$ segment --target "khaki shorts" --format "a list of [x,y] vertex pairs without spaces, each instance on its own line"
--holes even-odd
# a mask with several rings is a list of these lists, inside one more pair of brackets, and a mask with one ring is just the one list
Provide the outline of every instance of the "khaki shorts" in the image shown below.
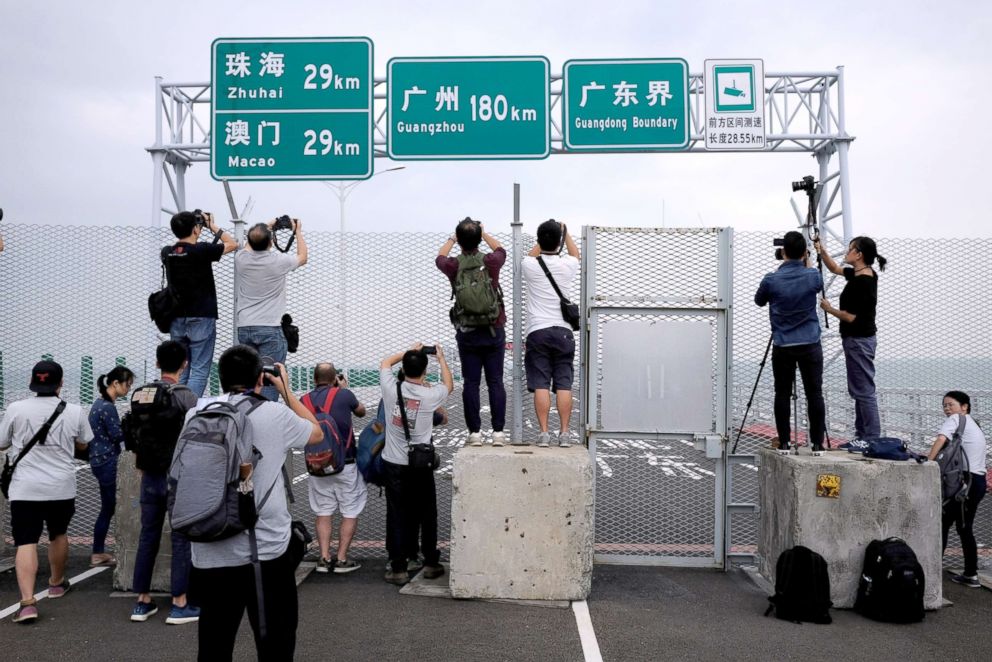
[[317,516],[329,516],[339,511],[344,518],[357,518],[364,509],[367,501],[367,492],[366,485],[357,468],[356,463],[346,464],[342,472],[331,476],[308,476],[309,492],[309,501],[311,509]]

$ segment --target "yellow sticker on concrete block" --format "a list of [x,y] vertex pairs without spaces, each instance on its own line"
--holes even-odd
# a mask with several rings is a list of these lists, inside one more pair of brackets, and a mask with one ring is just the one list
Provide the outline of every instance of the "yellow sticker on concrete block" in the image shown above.
[[833,474],[819,474],[817,478],[816,494],[818,497],[835,498],[839,498],[841,485],[841,476]]

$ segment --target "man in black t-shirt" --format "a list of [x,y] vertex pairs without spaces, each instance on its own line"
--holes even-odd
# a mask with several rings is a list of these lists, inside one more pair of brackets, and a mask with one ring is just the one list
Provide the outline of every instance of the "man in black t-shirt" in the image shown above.
[[[189,363],[179,382],[186,385],[198,396],[202,396],[209,376],[216,335],[217,301],[212,265],[224,255],[237,249],[237,242],[231,234],[219,229],[210,213],[180,212],[172,217],[170,224],[172,231],[179,241],[163,248],[161,254],[170,287],[180,303],[178,317],[171,323],[170,338],[186,346]],[[204,225],[214,234],[214,242],[197,243]]]

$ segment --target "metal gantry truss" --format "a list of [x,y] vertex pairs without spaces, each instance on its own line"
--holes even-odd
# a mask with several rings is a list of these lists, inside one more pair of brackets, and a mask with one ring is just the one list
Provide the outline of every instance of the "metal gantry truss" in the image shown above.
[[[766,147],[758,153],[781,152],[806,152],[816,157],[819,168],[819,180],[825,185],[819,204],[819,223],[828,247],[837,241],[843,246],[853,236],[849,194],[848,149],[853,138],[846,131],[844,101],[844,68],[819,72],[766,73],[764,96],[766,132]],[[155,77],[156,127],[155,143],[148,149],[154,162],[153,183],[152,225],[160,225],[162,214],[185,208],[185,175],[190,163],[210,161],[210,83],[166,83]],[[705,98],[703,73],[694,73],[689,76],[690,143],[684,150],[656,150],[665,153],[704,153]],[[374,79],[373,112],[375,122],[373,139],[374,157],[387,158],[388,128],[386,81],[384,77]],[[551,154],[576,154],[564,148],[561,122],[562,74],[551,76]],[[164,180],[172,193],[174,208],[163,207],[162,192]],[[836,219],[842,221],[840,232],[834,229]]]

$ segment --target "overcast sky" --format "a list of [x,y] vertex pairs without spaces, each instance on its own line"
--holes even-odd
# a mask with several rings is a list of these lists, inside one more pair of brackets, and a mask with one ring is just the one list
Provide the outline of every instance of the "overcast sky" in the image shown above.
[[[985,118],[991,105],[992,2],[906,2],[759,3],[661,2],[338,2],[322,1],[280,2],[65,2],[51,2],[5,2],[0,10],[0,204],[9,223],[150,225],[152,165],[145,148],[154,141],[154,75],[169,81],[210,81],[210,44],[216,37],[367,36],[374,41],[376,76],[384,76],[387,59],[398,56],[545,55],[556,73],[569,58],[676,57],[687,59],[691,72],[701,72],[705,58],[763,57],[766,72],[824,70],[845,65],[848,131],[856,138],[849,153],[854,232],[880,236],[933,237],[992,237],[984,202],[987,176],[981,162],[992,147]],[[381,175],[359,185],[347,203],[348,229],[367,231],[447,231],[466,214],[484,220],[492,231],[509,230],[513,181],[522,184],[522,214],[529,229],[550,216],[575,224],[733,226],[739,230],[783,230],[794,226],[788,182],[816,172],[814,159],[804,154],[710,154],[553,155],[544,161],[433,163],[376,161],[376,171],[403,164],[406,170]],[[322,183],[234,183],[239,207],[250,195],[256,202],[250,220],[264,220],[285,212],[306,220],[310,228],[332,231],[338,227],[338,202]],[[188,174],[188,206],[227,212],[221,185],[210,178],[208,164],[196,164]]]

